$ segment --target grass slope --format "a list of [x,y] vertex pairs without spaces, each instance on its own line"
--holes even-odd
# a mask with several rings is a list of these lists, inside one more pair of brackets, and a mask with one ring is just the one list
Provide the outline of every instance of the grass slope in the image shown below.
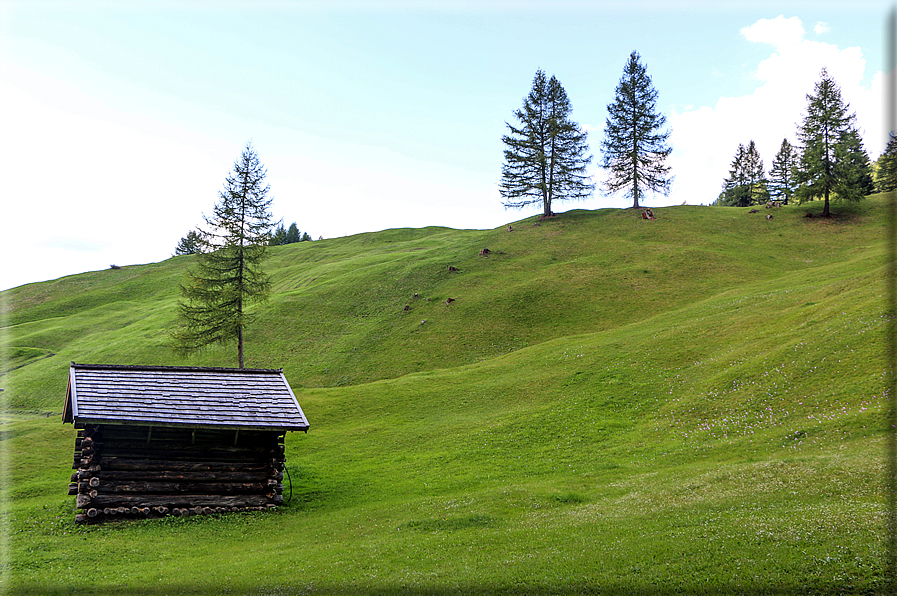
[[[311,433],[287,437],[293,499],[273,515],[236,515],[76,527],[65,492],[74,432],[55,417],[17,420],[5,424],[0,445],[9,456],[5,523],[10,536],[3,585],[15,593],[513,593],[868,593],[880,587],[884,527],[882,395],[884,197],[874,197],[829,221],[802,218],[805,207],[779,209],[771,222],[744,209],[691,207],[657,209],[658,221],[646,222],[629,210],[575,211],[533,226],[535,219],[513,223],[514,231],[396,230],[276,248],[269,264],[276,290],[249,333],[248,366],[283,366],[312,425]],[[229,365],[233,350],[214,349],[186,362],[174,360],[164,343],[189,257],[157,264],[84,274],[5,291],[6,351],[13,356],[1,381],[9,404],[17,413],[60,410],[68,361]]]

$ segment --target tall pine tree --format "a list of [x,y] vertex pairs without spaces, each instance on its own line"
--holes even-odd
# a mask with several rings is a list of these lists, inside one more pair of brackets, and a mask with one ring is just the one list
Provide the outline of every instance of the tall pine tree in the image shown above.
[[617,86],[615,101],[607,106],[609,116],[606,122],[604,139],[602,143],[603,157],[603,167],[607,173],[605,188],[611,194],[625,189],[625,197],[633,199],[633,208],[639,208],[639,201],[646,192],[659,192],[667,196],[670,189],[669,167],[664,163],[672,150],[667,144],[671,131],[661,131],[666,123],[665,115],[655,113],[657,94],[637,52],[632,52]]
[[767,180],[765,178],[763,161],[760,157],[759,153],[753,140],[751,140],[747,148],[745,155],[746,180],[748,188],[749,205],[756,205],[764,203],[768,200]]
[[825,203],[821,215],[827,218],[830,214],[830,198],[835,198],[854,201],[862,199],[865,194],[864,189],[867,182],[863,168],[868,166],[868,156],[863,160],[861,154],[865,153],[854,125],[856,115],[847,113],[849,105],[843,102],[839,86],[823,67],[813,93],[807,95],[808,104],[806,117],[798,130],[798,137],[802,145],[801,157],[795,173],[795,181],[799,185],[795,196],[800,202],[822,198]]
[[750,202],[750,194],[747,179],[747,149],[743,144],[739,144],[734,158],[730,165],[729,177],[724,180],[723,189],[719,198],[716,204],[727,206],[747,206]]
[[227,178],[211,217],[204,217],[208,228],[201,230],[202,249],[198,254],[196,268],[188,272],[188,282],[180,287],[184,300],[179,305],[179,325],[172,333],[177,352],[186,354],[201,350],[214,343],[225,344],[237,340],[239,368],[244,368],[244,329],[251,319],[245,310],[250,303],[264,301],[268,296],[270,281],[262,269],[272,225],[272,217],[269,210],[272,201],[266,197],[270,187],[265,183],[266,172],[251,144],[247,144]]
[[521,208],[534,204],[541,204],[544,217],[552,215],[552,203],[556,200],[582,199],[591,195],[594,189],[585,168],[592,160],[588,154],[587,133],[569,118],[572,108],[565,91],[554,75],[548,81],[543,70],[538,70],[534,78],[532,89],[524,100],[522,109],[515,111],[514,115],[520,123],[519,127],[506,123],[510,133],[501,137],[506,146],[499,190],[503,199],[502,204],[508,208]]
[[783,139],[779,152],[775,156],[771,165],[768,185],[770,194],[774,198],[787,205],[795,191],[795,184],[793,178],[793,171],[797,164],[798,156],[796,151],[787,139]]

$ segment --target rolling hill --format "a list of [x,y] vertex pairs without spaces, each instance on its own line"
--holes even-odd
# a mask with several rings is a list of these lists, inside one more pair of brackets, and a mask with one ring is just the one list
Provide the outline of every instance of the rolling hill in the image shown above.
[[0,378],[8,417],[0,442],[6,459],[8,548],[3,583],[15,593],[307,593],[459,594],[512,593],[866,593],[881,588],[884,541],[883,453],[886,195],[840,207],[833,219],[805,218],[813,205],[779,208],[771,221],[746,209],[684,206],[656,209],[657,221],[647,221],[631,210],[572,211],[550,219],[528,218],[494,230],[398,229],[274,248],[267,266],[275,287],[247,334],[246,365],[283,368],[313,428],[307,435],[287,437],[293,498],[274,515],[231,515],[81,527],[73,524],[67,486],[74,430],[58,424],[69,362],[234,366],[234,348],[218,348],[181,360],[166,346],[188,257],[72,276],[2,292],[4,373]]

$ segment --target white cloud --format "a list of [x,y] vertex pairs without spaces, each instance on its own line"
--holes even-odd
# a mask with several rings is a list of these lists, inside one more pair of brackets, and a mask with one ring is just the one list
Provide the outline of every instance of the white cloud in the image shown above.
[[825,33],[830,31],[830,27],[826,22],[818,21],[814,27],[814,32],[818,35]]
[[740,32],[748,41],[771,44],[777,47],[782,47],[796,44],[802,42],[805,31],[800,19],[796,17],[785,18],[782,14],[773,19],[760,19],[751,26],[742,28]]
[[796,131],[805,114],[808,93],[812,93],[823,66],[841,87],[843,99],[857,115],[857,122],[871,158],[875,159],[885,145],[881,129],[881,75],[877,72],[869,87],[862,85],[866,61],[859,47],[842,49],[827,43],[802,39],[803,29],[799,19],[779,17],[771,20],[763,19],[741,30],[746,38],[754,42],[775,44],[775,51],[757,65],[753,75],[760,83],[753,93],[738,97],[721,97],[712,108],[707,106],[671,114],[673,153],[669,161],[676,176],[669,204],[678,204],[686,199],[690,204],[711,202],[717,197],[738,145],[754,139],[767,171],[784,138],[796,145]]

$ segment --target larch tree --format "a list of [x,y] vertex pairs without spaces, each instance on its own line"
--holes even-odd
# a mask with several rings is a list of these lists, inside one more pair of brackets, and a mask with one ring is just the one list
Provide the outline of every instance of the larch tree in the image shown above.
[[770,170],[768,186],[770,195],[776,199],[787,205],[789,201],[794,194],[795,190],[794,176],[793,171],[797,164],[798,160],[797,152],[787,139],[784,139],[777,154],[773,159]]
[[557,79],[553,75],[549,81],[542,70],[537,70],[532,88],[524,100],[522,109],[515,111],[514,116],[519,122],[518,127],[506,122],[510,133],[501,137],[506,146],[499,190],[505,208],[521,208],[535,204],[541,204],[544,218],[552,215],[553,201],[583,199],[593,194],[594,188],[586,169],[592,158],[588,155],[587,134],[569,117],[572,110],[567,94]]
[[266,172],[251,144],[247,144],[228,176],[210,217],[204,217],[207,227],[200,230],[202,248],[199,252],[195,269],[188,271],[187,283],[180,286],[183,300],[179,304],[179,324],[172,332],[175,350],[183,354],[193,353],[215,343],[226,344],[236,341],[239,367],[244,368],[244,329],[252,318],[244,311],[251,303],[265,301],[270,290],[270,280],[263,271],[262,266],[272,229],[271,200],[267,196],[270,187],[265,183]]
[[668,196],[672,179],[669,175],[670,169],[664,162],[672,150],[667,144],[670,134],[669,130],[662,130],[666,123],[665,115],[656,113],[657,92],[637,52],[632,52],[617,86],[615,100],[607,106],[608,112],[602,145],[603,157],[603,167],[607,173],[605,188],[611,194],[624,190],[626,197],[633,199],[633,208],[639,208],[639,200],[648,192],[658,192]]
[[807,95],[808,105],[806,115],[798,130],[798,137],[802,146],[801,156],[795,172],[795,181],[798,185],[795,195],[799,202],[822,198],[824,202],[822,217],[830,216],[830,200],[834,197],[844,200],[857,201],[865,196],[864,189],[863,160],[860,153],[865,153],[855,127],[855,114],[848,113],[849,104],[843,102],[840,88],[823,67],[813,93]]

